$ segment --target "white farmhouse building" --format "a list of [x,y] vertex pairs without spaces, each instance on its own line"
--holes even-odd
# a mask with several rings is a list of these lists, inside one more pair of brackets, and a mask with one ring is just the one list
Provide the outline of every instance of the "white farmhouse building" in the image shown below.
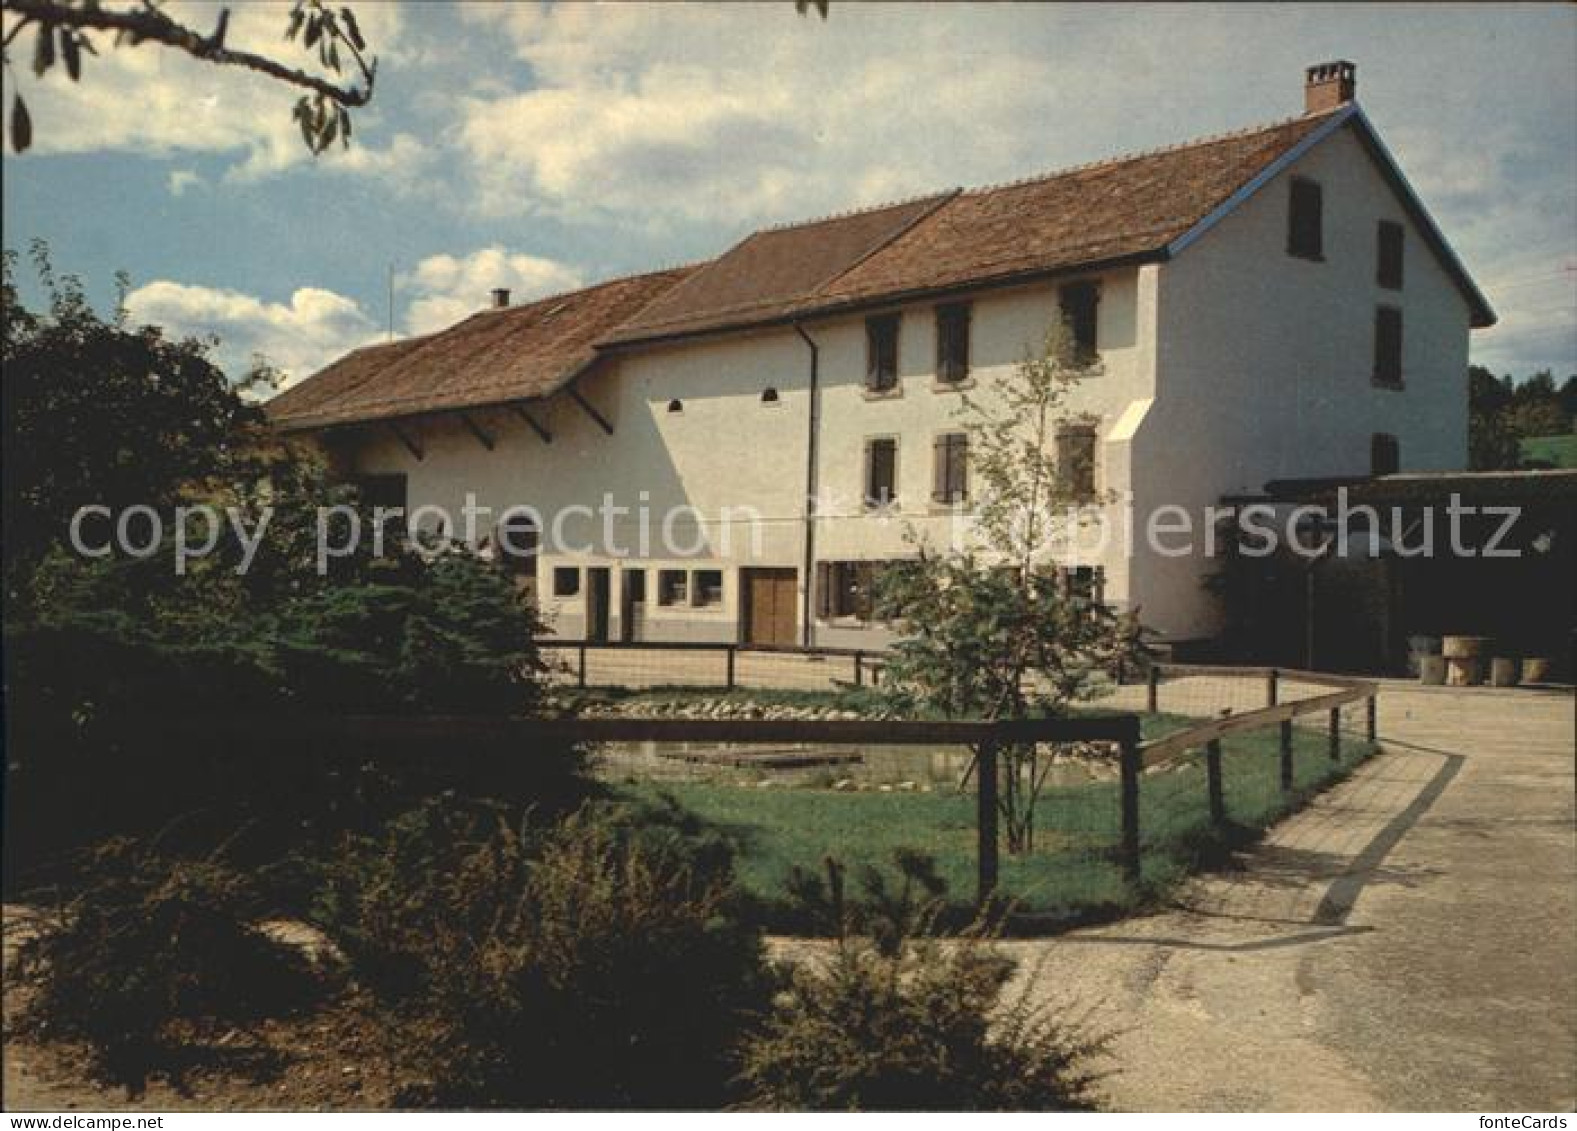
[[[884,637],[863,600],[873,568],[911,552],[906,526],[941,535],[967,508],[967,456],[954,415],[961,389],[980,399],[1063,317],[1097,359],[1071,406],[1098,423],[1062,439],[1070,452],[1092,452],[1098,487],[1128,499],[1138,522],[1168,503],[1200,516],[1225,496],[1253,495],[1271,480],[1462,468],[1466,462],[1468,333],[1495,318],[1354,99],[1354,67],[1338,62],[1308,69],[1305,114],[1287,121],[991,188],[965,190],[757,232],[708,263],[604,283],[577,292],[481,312],[440,333],[357,350],[270,402],[278,428],[317,437],[342,468],[431,528],[437,506],[458,517],[469,493],[492,518],[520,504],[540,515],[539,552],[516,559],[555,631],[567,637],[878,646]],[[1219,616],[1202,582],[1213,566],[1199,553],[1173,555],[1119,538],[1072,565],[1100,571],[1105,597],[1174,641],[1210,636]],[[487,517],[469,535],[496,545]]]

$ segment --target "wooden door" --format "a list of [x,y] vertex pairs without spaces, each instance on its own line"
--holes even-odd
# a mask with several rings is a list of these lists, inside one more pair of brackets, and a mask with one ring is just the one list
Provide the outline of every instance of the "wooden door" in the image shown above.
[[646,571],[642,569],[624,569],[623,576],[621,614],[621,639],[626,642],[637,642],[644,639],[646,596]]
[[610,570],[605,567],[592,567],[587,570],[588,577],[587,596],[587,639],[600,642],[609,640],[610,604]]
[[790,646],[795,644],[797,584],[797,572],[792,569],[743,569],[742,574],[742,607],[744,615],[743,638],[746,643]]

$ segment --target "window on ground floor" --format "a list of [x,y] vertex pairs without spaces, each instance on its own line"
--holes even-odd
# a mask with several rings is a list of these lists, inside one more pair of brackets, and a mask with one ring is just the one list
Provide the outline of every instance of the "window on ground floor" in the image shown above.
[[723,604],[723,574],[721,570],[706,569],[695,571],[692,586],[692,604],[697,607],[717,606]]
[[658,572],[658,604],[665,607],[686,604],[688,589],[688,571],[680,569],[665,569]]
[[1371,439],[1371,474],[1377,476],[1396,474],[1400,468],[1400,456],[1399,441],[1393,434],[1375,433]]
[[852,618],[865,623],[874,619],[876,593],[883,570],[891,563],[876,561],[834,561],[817,563],[817,598],[818,616],[824,620]]
[[569,597],[577,595],[580,590],[580,568],[573,566],[561,566],[555,568],[553,572],[553,596],[558,597]]

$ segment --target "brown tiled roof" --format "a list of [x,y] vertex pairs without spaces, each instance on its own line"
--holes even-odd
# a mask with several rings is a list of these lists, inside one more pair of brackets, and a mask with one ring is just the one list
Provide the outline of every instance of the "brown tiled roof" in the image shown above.
[[957,191],[820,220],[771,228],[753,234],[659,298],[611,336],[613,340],[680,333],[691,327],[709,328],[720,321],[745,321],[799,302],[821,290],[950,200]]
[[1221,214],[1319,130],[1352,124],[1383,166],[1473,307],[1474,326],[1493,324],[1494,315],[1435,229],[1354,103],[1331,111],[999,186],[938,195],[755,233],[710,263],[628,278],[497,312],[481,313],[429,338],[358,350],[268,404],[270,415],[285,428],[307,428],[538,398],[555,392],[595,360],[598,349],[735,329],[1110,264],[1166,258]]
[[268,403],[269,418],[288,431],[541,398],[555,392],[596,359],[594,345],[615,327],[687,276],[694,268],[684,267],[616,280],[521,305],[477,313],[442,332],[356,351]]
[[267,404],[267,411],[271,419],[278,421],[312,416],[321,412],[329,405],[353,396],[358,388],[427,341],[428,335],[397,340],[388,343],[363,347],[352,351],[322,370],[273,397]]
[[[741,243],[610,336],[611,345],[762,323],[885,298],[950,289],[1159,253],[1330,118],[1324,113],[1133,157],[1113,160],[1006,185],[966,191],[754,235]],[[733,280],[767,276],[784,284],[754,289],[743,302]],[[853,254],[846,234],[857,222],[872,243],[865,254]],[[816,281],[817,271],[794,271],[794,265],[813,260],[823,268],[847,258],[847,266]]]

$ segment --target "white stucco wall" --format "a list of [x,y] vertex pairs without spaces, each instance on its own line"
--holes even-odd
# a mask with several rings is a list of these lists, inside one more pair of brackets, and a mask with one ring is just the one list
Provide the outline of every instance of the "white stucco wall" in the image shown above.
[[[1465,467],[1467,448],[1466,379],[1470,309],[1413,224],[1389,185],[1348,126],[1315,147],[1158,272],[1156,402],[1136,436],[1132,457],[1138,513],[1164,503],[1179,503],[1197,514],[1226,494],[1256,494],[1271,479],[1368,474],[1373,433],[1398,436],[1402,470],[1441,470]],[[1146,622],[1177,639],[1207,635],[1217,627],[1217,609],[1200,592],[1209,565],[1198,558],[1166,559],[1140,545],[1132,567]],[[1323,189],[1323,262],[1286,254],[1288,183],[1292,175],[1313,178]],[[1379,387],[1372,381],[1375,308],[1383,303],[1403,310],[1403,385],[1401,390]],[[1404,287],[1398,292],[1377,285],[1377,222],[1397,220],[1405,226]]]

